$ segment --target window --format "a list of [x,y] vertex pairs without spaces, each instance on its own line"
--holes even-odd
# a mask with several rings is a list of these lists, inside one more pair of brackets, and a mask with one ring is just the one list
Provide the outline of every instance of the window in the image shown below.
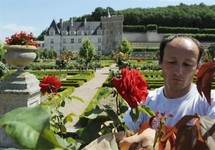
[[71,39],[71,43],[74,43],[74,39]]
[[67,35],[67,31],[63,31],[62,34],[63,35]]
[[92,33],[91,29],[90,31],[89,29],[87,32],[88,35],[91,35]]
[[98,38],[98,43],[102,43],[102,39],[100,38]]
[[83,31],[82,30],[78,30],[77,33],[78,35],[82,35]]
[[63,46],[63,50],[66,50],[66,46]]
[[78,43],[81,43],[82,41],[82,39],[80,37],[78,40]]
[[54,50],[54,46],[50,46],[50,50]]
[[55,35],[55,30],[52,26],[52,28],[50,28],[49,33],[50,37],[51,36]]
[[97,30],[97,34],[100,35],[102,35],[102,30]]
[[105,34],[108,35],[109,35],[109,31],[105,31]]
[[52,36],[54,35],[54,31],[50,31],[49,33],[51,37]]
[[73,30],[71,30],[70,33],[70,35],[75,35],[75,31]]
[[63,39],[63,43],[66,43],[66,39]]
[[50,39],[50,43],[54,44],[52,43],[54,43],[54,39]]

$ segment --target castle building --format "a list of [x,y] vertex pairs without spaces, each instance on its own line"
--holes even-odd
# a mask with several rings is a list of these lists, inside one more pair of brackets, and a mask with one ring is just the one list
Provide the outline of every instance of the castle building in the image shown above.
[[63,50],[66,50],[75,52],[79,52],[83,40],[86,38],[90,39],[96,50],[96,53],[109,54],[111,50],[117,50],[119,45],[122,41],[123,27],[124,16],[120,15],[115,15],[111,16],[108,12],[108,16],[105,16],[101,17],[101,21],[87,21],[87,19],[81,22],[74,22],[72,17],[67,21],[63,21],[61,18],[58,24],[54,19],[51,23],[44,37],[44,48],[45,48],[56,51],[58,53]]

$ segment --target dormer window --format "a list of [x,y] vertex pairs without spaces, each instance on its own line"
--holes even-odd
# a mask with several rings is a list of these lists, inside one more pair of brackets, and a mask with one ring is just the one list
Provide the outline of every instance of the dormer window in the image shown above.
[[89,29],[87,32],[87,35],[91,35],[92,33],[91,29],[90,31]]
[[102,30],[97,30],[97,35],[102,35]]
[[56,35],[55,34],[55,31],[52,27],[49,31],[49,35],[52,36]]
[[62,35],[67,35],[67,31],[65,30],[63,30],[62,33]]
[[70,33],[70,35],[75,35],[77,33],[73,30],[71,30]]
[[77,35],[83,35],[83,30],[78,30],[77,33]]

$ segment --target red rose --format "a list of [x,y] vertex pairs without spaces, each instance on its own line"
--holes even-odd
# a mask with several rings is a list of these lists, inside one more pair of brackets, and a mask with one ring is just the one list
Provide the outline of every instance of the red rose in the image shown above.
[[139,103],[144,103],[148,94],[147,87],[147,83],[142,76],[140,72],[135,69],[123,68],[121,72],[122,76],[122,78],[120,79],[116,77],[113,78],[113,84],[115,88],[116,88],[118,92],[122,97],[129,105],[130,107],[135,108],[137,107]]
[[45,77],[44,77],[42,81],[39,85],[41,88],[40,90],[42,94],[49,93],[57,93],[59,88],[61,87],[61,83],[58,79],[58,78],[52,75],[51,76]]

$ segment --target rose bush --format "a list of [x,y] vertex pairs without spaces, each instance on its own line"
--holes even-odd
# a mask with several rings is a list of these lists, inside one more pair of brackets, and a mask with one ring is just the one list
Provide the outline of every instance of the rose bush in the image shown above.
[[[57,117],[50,113],[49,108],[47,111],[47,107],[42,106],[42,107],[29,108],[25,109],[18,109],[14,111],[7,113],[4,117],[0,119],[0,125],[6,129],[7,129],[9,136],[11,133],[18,142],[25,142],[24,144],[22,143],[20,145],[26,148],[33,149],[49,149],[60,148],[65,149],[69,147],[68,143],[64,144],[65,142],[61,137],[60,139],[58,129],[57,134],[50,129],[50,119],[59,118],[63,116],[59,113]],[[114,112],[113,107],[106,105],[103,107],[99,107],[97,102],[95,106],[84,114],[89,120],[87,125],[78,132],[78,136],[84,141],[80,144],[86,144],[94,139],[99,136],[112,132],[119,132],[122,128],[126,130],[126,127],[124,128],[123,116],[125,109],[120,109],[120,114]],[[142,77],[141,73],[134,69],[124,68],[119,76],[113,78],[114,86],[122,97],[129,105],[132,109],[136,109],[143,108],[148,93],[147,90],[147,85],[146,81]],[[156,114],[151,114],[152,118],[151,123],[143,124],[135,135],[132,139],[140,139],[140,141],[134,140],[142,144],[140,134],[147,128],[151,128],[152,124],[156,123],[157,127],[156,134],[156,138],[155,142],[161,144],[165,141],[166,137],[174,138],[173,134],[179,127],[174,127],[170,129],[166,130],[165,121],[165,117],[175,117],[170,114],[161,113],[157,112]],[[197,84],[198,90],[202,95],[202,91],[206,97],[211,89],[210,83],[214,76],[215,67],[215,62],[211,62],[201,67],[197,75]],[[44,77],[40,85],[45,90],[41,90],[45,93],[57,92],[60,87],[60,81],[58,81],[56,77],[48,76],[50,77]],[[22,123],[26,124],[24,129],[23,126],[19,126],[18,130],[14,134],[13,126],[9,124],[14,124],[14,120],[19,121],[18,123]],[[33,133],[35,128],[37,128],[40,127],[40,130],[36,130],[36,134],[33,136],[25,136],[25,130],[28,129]],[[107,88],[102,91],[103,95],[106,95],[106,93],[112,93],[111,88]],[[69,144],[73,143],[73,149],[78,146],[74,139],[70,139]],[[99,103],[99,97],[101,98],[103,96],[99,96],[94,100]],[[130,145],[124,145],[130,149],[133,143],[131,142]],[[62,126],[58,121],[60,130]],[[117,130],[112,130],[113,128],[117,128]],[[34,145],[30,144],[34,141]],[[65,116],[66,120],[70,117],[66,117]],[[209,98],[208,102],[211,103]],[[160,132],[164,130],[166,132]],[[158,147],[164,147],[162,145]],[[37,139],[38,143],[35,142]],[[36,135],[41,135],[39,137]]]

